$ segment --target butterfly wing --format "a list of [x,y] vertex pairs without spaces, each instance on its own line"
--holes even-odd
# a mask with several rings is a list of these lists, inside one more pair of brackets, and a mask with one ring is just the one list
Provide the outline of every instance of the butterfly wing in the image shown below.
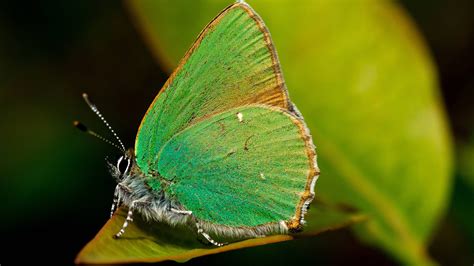
[[214,114],[235,107],[253,103],[258,103],[287,109],[292,107],[288,99],[277,56],[268,31],[260,17],[247,5],[242,3],[237,3],[224,10],[203,30],[178,67],[166,83],[149,108],[142,121],[137,136],[135,146],[136,162],[144,173],[148,173],[155,168],[156,156],[161,148],[173,135],[191,125]]
[[284,109],[259,105],[250,105],[232,109],[208,118],[185,129],[168,141],[158,155],[158,169],[161,176],[168,181],[163,189],[168,197],[179,201],[187,210],[191,210],[197,218],[215,224],[238,227],[262,225],[273,222],[285,221],[290,229],[299,228],[305,207],[312,199],[313,195],[312,189],[318,172],[315,162],[315,156],[313,144],[304,124],[300,119]]

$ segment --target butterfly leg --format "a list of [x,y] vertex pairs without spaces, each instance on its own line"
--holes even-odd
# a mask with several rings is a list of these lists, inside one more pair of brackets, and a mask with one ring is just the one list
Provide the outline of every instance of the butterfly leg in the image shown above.
[[176,213],[176,214],[191,215],[192,213],[192,211],[183,210],[179,210],[174,208],[170,208],[170,211]]
[[196,223],[197,230],[198,234],[202,235],[208,242],[215,246],[220,247],[225,245],[227,243],[221,243],[214,240],[210,237],[210,235],[205,232],[204,231],[201,227],[199,223]]
[[111,208],[110,217],[112,217],[114,212],[120,205],[120,200],[119,189],[119,185],[117,185],[115,189],[113,201]]
[[133,221],[132,214],[133,216],[133,204],[132,202],[132,206],[130,206],[126,219],[119,232],[114,235],[114,238],[119,238],[124,234],[125,230],[127,227],[129,223]]
[[136,206],[140,204],[149,204],[148,202],[140,201],[135,200],[137,201],[133,201],[130,205],[128,213],[124,223],[122,226],[122,227],[118,233],[114,235],[114,238],[119,238],[125,233],[125,229],[127,228],[129,223],[133,221],[132,215],[133,217],[133,212]]

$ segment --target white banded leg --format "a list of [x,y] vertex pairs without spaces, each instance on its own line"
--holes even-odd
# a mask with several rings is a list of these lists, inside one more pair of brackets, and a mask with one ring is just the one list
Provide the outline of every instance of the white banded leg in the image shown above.
[[210,243],[218,247],[224,246],[227,243],[221,243],[214,240],[210,237],[210,235],[205,232],[204,232],[199,223],[196,223],[197,230],[198,234],[200,234]]
[[176,213],[176,214],[191,215],[192,213],[192,211],[183,210],[179,210],[174,208],[171,208],[170,211]]
[[119,206],[120,204],[119,185],[117,185],[115,189],[113,200],[113,202],[111,208],[110,217],[112,217],[114,212]]
[[141,204],[144,205],[149,205],[150,203],[150,202],[135,200],[130,204],[128,213],[123,225],[122,226],[122,227],[118,233],[114,235],[114,238],[120,238],[125,232],[125,230],[130,222],[133,222],[133,217],[132,219],[133,212],[135,209],[135,207]]
[[125,230],[128,226],[129,222],[131,222],[133,221],[132,214],[133,216],[133,211],[136,201],[132,202],[129,208],[129,210],[125,221],[122,227],[118,233],[114,235],[115,238],[119,238],[124,234]]

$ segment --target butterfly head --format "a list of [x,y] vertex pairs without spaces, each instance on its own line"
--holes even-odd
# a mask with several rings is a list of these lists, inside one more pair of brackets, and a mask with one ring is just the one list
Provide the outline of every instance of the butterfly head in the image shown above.
[[124,154],[120,156],[115,164],[108,162],[109,168],[110,171],[113,177],[119,182],[130,176],[131,176],[132,170],[134,167],[134,156],[133,149],[128,149]]
[[119,150],[124,154],[119,157],[116,164],[113,164],[106,159],[111,173],[115,178],[118,182],[120,182],[130,175],[134,166],[134,153],[133,149],[126,150],[124,144],[110,125],[106,120],[95,104],[93,104],[86,93],[83,93],[82,97],[89,107],[100,119],[113,135],[116,141],[112,141],[93,131],[88,129],[86,126],[78,121],[74,121],[74,126],[80,130],[101,140],[113,146]]

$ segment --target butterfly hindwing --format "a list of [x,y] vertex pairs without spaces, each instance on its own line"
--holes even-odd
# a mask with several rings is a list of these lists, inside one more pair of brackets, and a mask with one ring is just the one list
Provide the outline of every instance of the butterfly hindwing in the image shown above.
[[161,148],[173,135],[191,125],[216,113],[236,107],[248,104],[263,104],[288,109],[289,103],[277,56],[268,31],[259,16],[246,4],[234,4],[223,11],[203,30],[178,67],[164,86],[149,108],[141,123],[136,139],[135,150],[137,163],[145,174],[155,169],[156,156]]
[[167,142],[158,155],[158,172],[167,182],[163,188],[166,196],[179,201],[186,209],[191,210],[198,219],[215,224],[240,227],[245,226],[255,226],[275,222],[293,220],[299,227],[299,222],[301,207],[311,196],[308,189],[316,172],[314,164],[314,148],[302,122],[292,114],[280,108],[257,105],[250,105],[232,109],[206,119],[182,131]]

